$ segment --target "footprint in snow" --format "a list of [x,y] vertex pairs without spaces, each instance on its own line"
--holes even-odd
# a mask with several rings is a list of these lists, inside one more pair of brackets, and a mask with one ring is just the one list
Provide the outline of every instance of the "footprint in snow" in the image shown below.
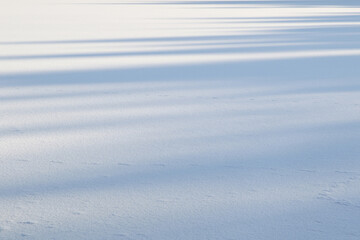
[[117,233],[113,234],[114,236],[121,237],[126,237],[126,235],[124,235],[126,234]]
[[49,162],[59,164],[63,164],[63,162],[62,161],[58,161],[52,160]]
[[116,165],[123,166],[130,166],[130,164],[126,163],[122,163],[120,162]]
[[23,222],[18,222],[19,224],[26,225],[33,225],[36,223],[29,221],[25,221]]

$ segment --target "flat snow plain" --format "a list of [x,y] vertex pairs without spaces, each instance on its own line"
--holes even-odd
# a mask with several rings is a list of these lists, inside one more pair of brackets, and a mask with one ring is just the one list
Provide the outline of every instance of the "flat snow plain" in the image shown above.
[[307,240],[360,240],[360,2],[356,0],[262,0],[216,1],[194,0],[146,0],[140,1],[106,0],[0,0],[0,239],[9,240],[29,239],[36,240],[186,239]]

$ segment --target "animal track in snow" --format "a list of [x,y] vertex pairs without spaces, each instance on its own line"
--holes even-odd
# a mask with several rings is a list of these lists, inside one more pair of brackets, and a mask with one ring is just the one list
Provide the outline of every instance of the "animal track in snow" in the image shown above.
[[333,183],[329,188],[325,189],[319,193],[317,199],[321,199],[329,201],[334,204],[342,206],[358,208],[360,209],[360,177],[357,177],[353,176],[348,178],[344,181],[338,182]]

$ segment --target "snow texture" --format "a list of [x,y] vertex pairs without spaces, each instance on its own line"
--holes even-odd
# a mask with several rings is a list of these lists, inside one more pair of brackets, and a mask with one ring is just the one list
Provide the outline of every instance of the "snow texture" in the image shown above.
[[1,0],[0,8],[0,239],[64,240],[173,239],[320,240],[359,240],[360,235],[360,0],[241,0],[237,1],[169,0],[16,0]]

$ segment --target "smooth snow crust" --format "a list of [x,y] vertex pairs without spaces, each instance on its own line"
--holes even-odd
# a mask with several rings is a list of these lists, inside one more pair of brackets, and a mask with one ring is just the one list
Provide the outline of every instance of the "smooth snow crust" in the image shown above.
[[9,240],[29,239],[38,240],[184,239],[309,240],[340,240],[360,239],[360,1],[322,0],[307,1],[295,0],[263,1],[147,0],[141,1],[1,0],[0,8],[0,239]]

